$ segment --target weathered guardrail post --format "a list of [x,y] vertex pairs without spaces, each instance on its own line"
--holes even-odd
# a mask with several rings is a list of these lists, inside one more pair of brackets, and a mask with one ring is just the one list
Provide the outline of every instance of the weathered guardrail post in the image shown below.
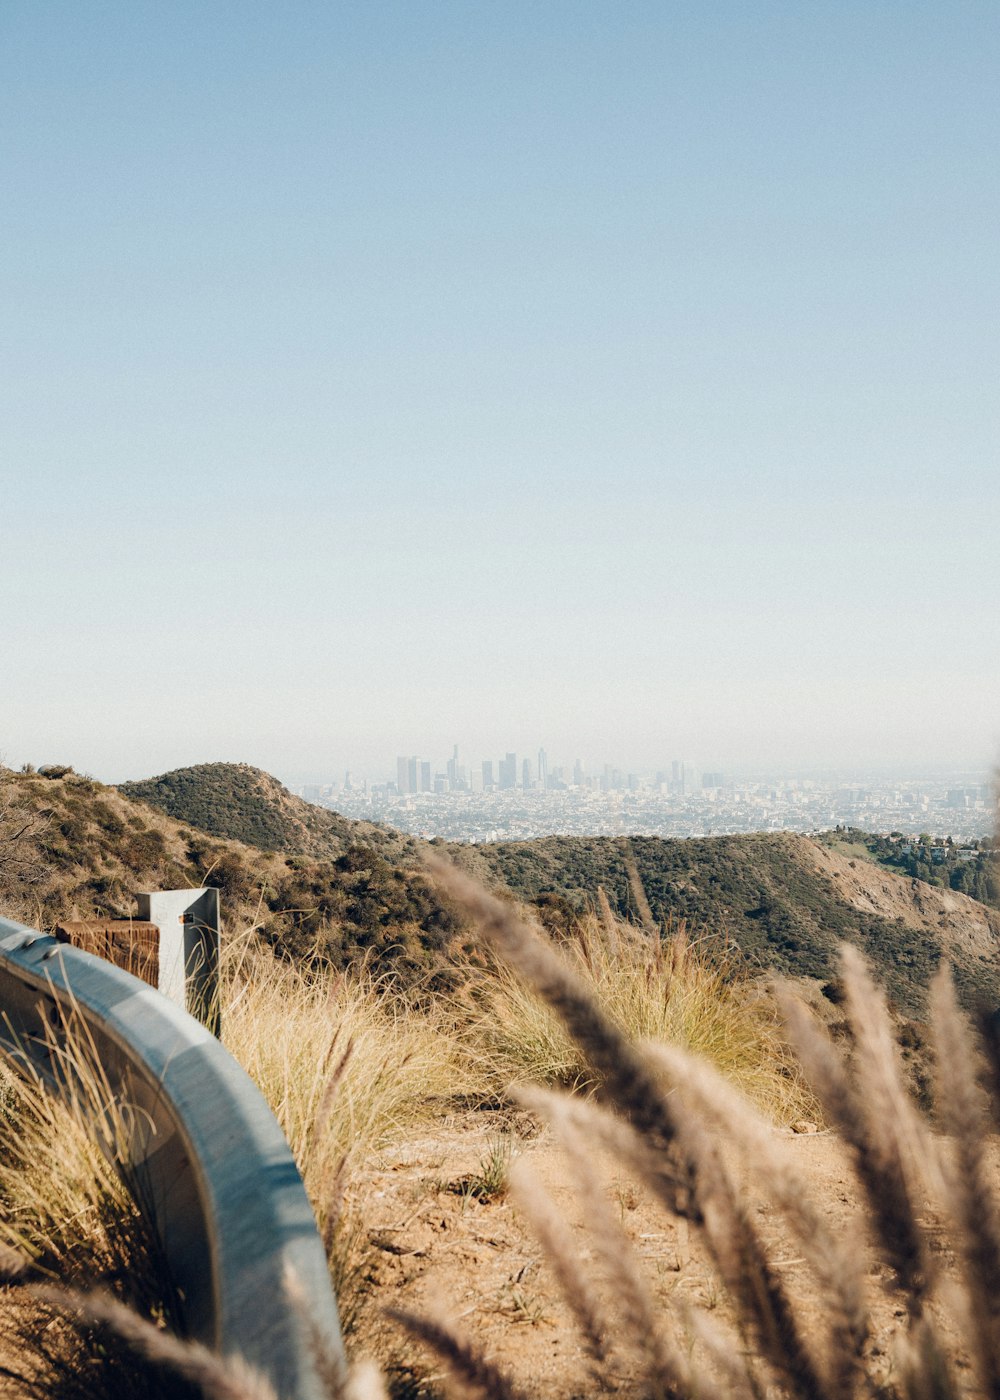
[[55,927],[56,938],[104,958],[143,979],[203,1023],[217,1036],[220,1030],[219,963],[221,930],[219,892],[213,888],[190,888],[137,894],[137,919],[98,919],[63,921]]
[[218,1036],[219,1030],[219,982],[220,914],[219,891],[213,888],[185,889],[138,894],[138,916],[156,925],[159,930],[159,972],[158,989],[204,1023]]

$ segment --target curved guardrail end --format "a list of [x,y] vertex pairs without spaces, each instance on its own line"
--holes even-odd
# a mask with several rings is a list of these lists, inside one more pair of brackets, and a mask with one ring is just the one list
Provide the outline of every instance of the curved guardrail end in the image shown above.
[[114,1094],[135,1107],[146,1129],[135,1134],[122,1172],[157,1231],[177,1290],[183,1299],[185,1331],[225,1355],[237,1355],[266,1376],[282,1400],[322,1400],[326,1393],[318,1372],[317,1347],[337,1364],[343,1363],[343,1343],[324,1250],[306,1193],[285,1138],[261,1094],[241,1067],[205,1027],[158,992],[116,966],[13,921],[0,919],[0,1053],[21,1070],[27,1063],[54,1094],[65,1090],[64,1077],[52,1072],[52,1052],[77,1017],[82,1021]]

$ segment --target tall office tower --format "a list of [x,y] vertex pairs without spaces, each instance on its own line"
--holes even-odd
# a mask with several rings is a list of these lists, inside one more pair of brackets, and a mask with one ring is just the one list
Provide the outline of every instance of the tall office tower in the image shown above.
[[541,789],[546,789],[548,785],[548,773],[547,754],[543,747],[538,750],[538,784]]
[[408,784],[407,791],[410,793],[416,793],[420,791],[420,761],[418,756],[412,756],[408,759],[407,768],[407,776]]
[[516,787],[517,773],[516,753],[508,752],[503,760],[500,760],[499,769],[499,785],[501,790],[509,790]]
[[458,745],[453,746],[453,756],[447,761],[446,770],[446,774],[450,788],[454,789],[458,786],[459,780]]
[[482,785],[484,791],[491,791],[494,785],[493,768],[493,762],[485,759],[482,763]]
[[702,789],[714,789],[721,788],[725,785],[725,781],[723,773],[719,772],[707,772],[702,775]]
[[398,794],[407,794],[410,790],[408,780],[408,762],[406,756],[399,756],[397,759],[397,778],[396,785]]
[[680,784],[682,781],[683,765],[682,761],[674,760],[671,765],[671,781],[676,784]]
[[432,790],[432,783],[431,764],[428,760],[420,763],[420,792],[428,792]]
[[699,787],[697,770],[693,764],[685,762],[682,766],[682,791],[684,795],[690,795],[696,791]]
[[575,761],[573,771],[573,782],[575,786],[583,786],[585,779],[585,772],[581,761],[578,757]]
[[529,759],[525,758],[522,763],[522,788],[526,791],[532,787],[532,778],[531,763]]

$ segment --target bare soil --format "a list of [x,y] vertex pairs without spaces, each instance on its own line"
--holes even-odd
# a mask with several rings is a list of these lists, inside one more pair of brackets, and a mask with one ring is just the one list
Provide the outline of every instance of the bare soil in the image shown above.
[[[509,1197],[477,1191],[476,1183],[495,1154],[499,1134],[506,1132],[515,1155],[522,1155],[572,1223],[584,1269],[592,1255],[561,1155],[547,1132],[534,1133],[526,1120],[513,1126],[496,1116],[479,1114],[464,1120],[443,1120],[438,1131],[408,1140],[382,1157],[357,1184],[366,1204],[365,1299],[347,1346],[354,1356],[372,1356],[384,1367],[395,1396],[439,1395],[441,1374],[433,1358],[384,1315],[387,1307],[443,1318],[485,1351],[528,1395],[568,1400],[594,1391],[584,1350],[540,1248]],[[872,1314],[869,1362],[871,1376],[887,1380],[893,1368],[893,1340],[905,1326],[904,1308],[888,1286],[889,1272],[869,1254],[856,1184],[840,1141],[806,1123],[804,1133],[780,1133],[809,1193],[839,1235],[854,1240],[865,1256]],[[610,1170],[606,1190],[660,1305],[676,1314],[683,1303],[725,1319],[729,1305],[693,1228],[668,1217],[646,1190]],[[772,1208],[761,1185],[745,1175],[753,1213],[808,1327],[820,1322],[821,1312],[809,1270],[781,1216]],[[949,1265],[944,1233],[928,1218],[931,1249]]]

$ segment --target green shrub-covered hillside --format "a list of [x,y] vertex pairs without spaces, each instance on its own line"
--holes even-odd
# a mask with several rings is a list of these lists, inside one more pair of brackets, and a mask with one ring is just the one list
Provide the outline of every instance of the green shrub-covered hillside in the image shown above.
[[[967,999],[980,998],[1000,1006],[1000,917],[984,907],[889,874],[869,860],[856,861],[848,882],[826,867],[818,844],[805,837],[781,833],[683,839],[558,837],[482,846],[467,858],[470,864],[522,897],[571,910],[583,908],[601,885],[617,913],[637,917],[642,898],[629,871],[634,869],[656,922],[683,919],[695,930],[734,943],[750,960],[786,973],[828,979],[834,976],[834,951],[844,939],[864,948],[899,1005],[911,1011],[922,1009],[927,981],[944,955],[950,956]],[[891,880],[888,896],[880,891]]]

